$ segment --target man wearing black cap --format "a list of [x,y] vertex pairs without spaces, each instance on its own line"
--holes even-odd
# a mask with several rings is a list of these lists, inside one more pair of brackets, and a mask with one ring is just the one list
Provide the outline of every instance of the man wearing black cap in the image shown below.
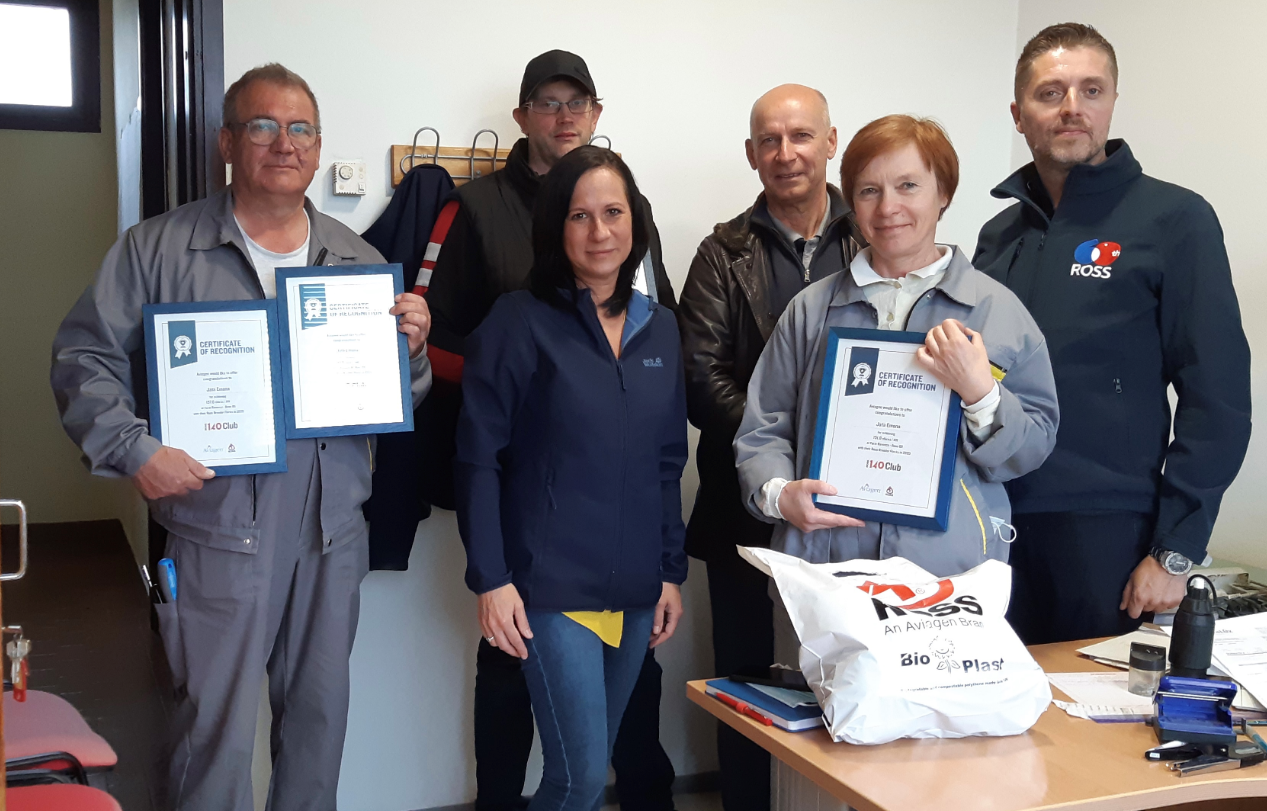
[[[500,294],[525,288],[532,261],[532,210],[542,177],[568,152],[591,141],[602,107],[585,61],[575,54],[556,49],[535,57],[526,67],[520,89],[519,106],[511,112],[524,135],[511,150],[503,169],[462,186],[441,214],[428,253],[436,262],[428,280],[427,261],[419,275],[433,318],[428,350],[436,382],[429,400],[431,436],[453,437],[458,407],[465,338],[481,323]],[[534,730],[528,690],[518,659],[481,640],[478,651],[475,699],[476,811],[502,811],[520,806]],[[657,740],[662,670],[649,650],[619,733],[612,758],[622,810],[672,809],[673,766]],[[645,207],[652,245],[634,286],[674,311],[677,303],[662,262],[659,236],[645,198],[638,202]],[[439,450],[427,463],[434,505],[452,508],[451,447]]]

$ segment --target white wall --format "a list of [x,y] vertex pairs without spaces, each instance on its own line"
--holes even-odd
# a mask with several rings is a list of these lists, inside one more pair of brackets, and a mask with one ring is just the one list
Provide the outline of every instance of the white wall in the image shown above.
[[[1178,0],[1107,3],[1097,0],[1020,0],[1016,54],[1030,37],[1049,24],[1072,20],[1092,24],[1113,43],[1120,67],[1120,88],[1110,137],[1124,137],[1147,174],[1195,190],[1211,203],[1221,220],[1253,360],[1253,403],[1262,404],[1267,391],[1267,321],[1255,316],[1267,296],[1267,260],[1262,241],[1267,165],[1263,150],[1267,121],[1267,108],[1253,99],[1252,90],[1262,78],[1260,33],[1267,27],[1267,4],[1251,0],[1195,4]],[[1241,473],[1226,495],[1210,549],[1216,556],[1267,567],[1267,546],[1262,543],[1267,504],[1257,490],[1267,471],[1267,437],[1257,430]],[[1020,135],[1014,136],[1013,167],[1031,160]]]
[[[749,206],[760,189],[742,154],[749,108],[757,96],[776,84],[794,81],[816,86],[828,96],[843,145],[862,124],[887,113],[906,112],[937,116],[946,126],[964,162],[960,191],[942,226],[941,238],[972,249],[979,226],[1001,207],[987,193],[1008,171],[1011,145],[1007,115],[1016,29],[1016,0],[943,3],[804,0],[793,7],[747,0],[596,5],[544,0],[528,3],[499,0],[464,6],[429,1],[363,0],[359,3],[225,0],[225,75],[229,81],[256,64],[279,60],[308,79],[321,102],[324,133],[323,169],[310,194],[322,210],[363,231],[384,208],[390,192],[389,145],[408,142],[417,127],[438,127],[445,145],[466,145],[478,128],[494,127],[508,146],[518,134],[511,117],[524,64],[551,47],[572,50],[586,57],[606,107],[599,128],[625,156],[654,207],[670,276],[679,290],[695,248],[712,226]],[[354,691],[339,806],[348,809],[416,809],[470,801],[475,793],[470,722],[477,630],[473,600],[460,582],[464,559],[451,514],[440,513],[422,525],[409,573],[374,573],[364,582],[362,620],[353,659]],[[684,680],[711,675],[710,621],[701,567],[695,566],[685,592],[689,620],[661,653],[665,668],[662,739],[680,774],[715,769],[712,724],[682,696]],[[371,193],[363,199],[333,198],[329,192],[329,165],[333,159],[366,159]],[[694,501],[693,464],[684,483],[685,504]]]

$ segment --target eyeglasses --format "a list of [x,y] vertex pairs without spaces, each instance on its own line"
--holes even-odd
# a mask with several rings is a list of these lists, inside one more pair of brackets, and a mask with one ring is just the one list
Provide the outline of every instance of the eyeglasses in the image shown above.
[[552,116],[557,115],[565,105],[569,112],[575,115],[582,115],[591,112],[597,100],[589,97],[575,99],[565,102],[555,100],[541,101],[528,101],[523,106],[531,112],[541,115],[547,115]]
[[[271,118],[259,117],[242,124],[229,124],[230,128],[245,127],[249,140],[256,145],[265,146],[271,145],[280,137],[281,125]],[[285,127],[291,143],[296,149],[308,149],[314,145],[320,132],[319,128],[307,122],[294,122]]]

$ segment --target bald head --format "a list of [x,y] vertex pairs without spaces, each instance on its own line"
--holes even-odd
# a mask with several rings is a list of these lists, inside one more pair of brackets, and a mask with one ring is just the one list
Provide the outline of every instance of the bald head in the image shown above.
[[831,127],[827,98],[819,90],[796,84],[785,84],[774,88],[764,94],[754,103],[750,115],[750,136],[755,138],[760,122],[772,117],[781,117],[792,111],[796,111],[818,119],[824,132]]
[[801,85],[786,84],[767,91],[753,106],[750,118],[750,137],[745,145],[750,166],[757,171],[772,210],[782,207],[797,207],[808,204],[819,206],[826,198],[826,168],[837,149],[837,131],[831,126],[827,102],[821,92]]

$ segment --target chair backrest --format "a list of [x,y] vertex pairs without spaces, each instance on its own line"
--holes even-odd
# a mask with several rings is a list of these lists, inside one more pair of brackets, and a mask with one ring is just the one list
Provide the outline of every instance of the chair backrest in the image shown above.
[[50,752],[69,752],[88,770],[111,768],[117,763],[117,755],[107,741],[92,730],[77,710],[66,700],[47,692],[30,690],[24,703],[15,701],[11,693],[5,693],[3,699],[3,724],[6,760],[14,760]]

